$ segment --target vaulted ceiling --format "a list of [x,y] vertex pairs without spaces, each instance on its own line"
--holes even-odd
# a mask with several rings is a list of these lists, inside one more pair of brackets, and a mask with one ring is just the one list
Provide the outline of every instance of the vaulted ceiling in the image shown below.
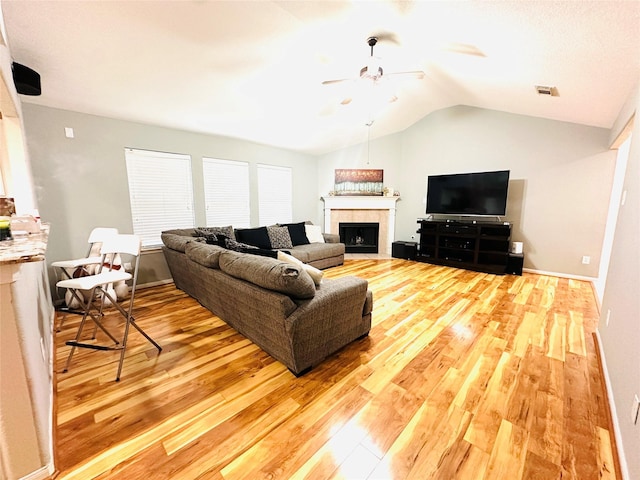
[[[640,79],[640,1],[132,1],[59,1],[1,0],[7,39],[14,60],[38,71],[42,79],[42,96],[21,96],[23,102],[180,129],[228,136],[314,154],[326,152],[382,135],[401,131],[435,110],[461,104],[600,127],[610,128],[623,104]],[[324,79],[357,79],[371,52],[365,40],[372,35],[380,38],[373,51],[384,69],[383,81],[359,80],[323,85]],[[424,78],[393,78],[388,72],[424,70]],[[535,85],[553,86],[558,96],[538,95]],[[386,102],[393,95],[398,101]]]

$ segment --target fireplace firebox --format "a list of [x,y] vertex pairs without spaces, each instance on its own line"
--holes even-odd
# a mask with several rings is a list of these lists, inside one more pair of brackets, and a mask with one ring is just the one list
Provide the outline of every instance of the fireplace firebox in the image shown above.
[[341,223],[339,225],[339,230],[340,242],[345,243],[345,253],[378,253],[379,223],[374,223],[370,222],[364,223]]

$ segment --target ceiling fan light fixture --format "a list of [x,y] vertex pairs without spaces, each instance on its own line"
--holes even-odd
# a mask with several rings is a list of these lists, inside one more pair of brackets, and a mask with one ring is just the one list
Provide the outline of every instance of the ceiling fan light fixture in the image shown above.
[[370,109],[381,109],[385,103],[392,103],[398,100],[397,95],[392,91],[393,85],[392,79],[410,77],[418,79],[422,79],[425,75],[423,71],[412,71],[392,72],[384,76],[381,59],[373,55],[373,48],[378,42],[378,37],[368,37],[367,42],[371,50],[370,55],[365,66],[360,69],[358,78],[348,79],[344,79],[326,80],[321,83],[324,85],[335,84],[349,81],[353,82],[353,86],[357,90],[344,98],[340,103],[343,105],[350,105],[351,103],[370,105]]
[[[383,73],[382,67],[375,65],[370,65],[363,67],[360,71],[360,78],[367,78],[371,79],[376,80],[382,77]],[[375,74],[368,72],[376,72]]]

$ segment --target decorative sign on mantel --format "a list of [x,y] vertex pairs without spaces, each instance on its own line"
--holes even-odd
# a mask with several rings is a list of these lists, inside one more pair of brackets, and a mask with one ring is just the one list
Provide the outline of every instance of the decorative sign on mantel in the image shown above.
[[383,195],[383,169],[335,169],[335,178],[334,195],[374,195],[378,196]]

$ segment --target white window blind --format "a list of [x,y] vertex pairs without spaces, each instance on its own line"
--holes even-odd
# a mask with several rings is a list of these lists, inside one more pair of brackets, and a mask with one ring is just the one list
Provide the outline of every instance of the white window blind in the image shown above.
[[250,198],[249,175],[249,163],[208,158],[203,158],[203,173],[205,193],[206,218],[207,226],[221,226],[232,225],[236,227],[250,227]]
[[292,169],[288,167],[282,167],[259,164],[257,165],[258,181],[259,209],[259,225],[271,225],[277,223],[287,223],[292,221]]
[[141,236],[143,247],[147,247],[161,245],[161,231],[169,229],[194,227],[194,208],[191,165],[191,159],[189,155],[166,153],[125,148],[125,153],[134,233]]

